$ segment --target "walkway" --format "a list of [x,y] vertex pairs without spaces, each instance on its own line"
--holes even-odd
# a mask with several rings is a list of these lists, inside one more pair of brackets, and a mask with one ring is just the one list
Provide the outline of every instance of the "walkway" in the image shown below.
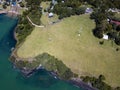
[[34,24],[28,16],[27,17],[27,18],[32,25],[36,27],[41,27],[39,28],[44,27],[46,26]]

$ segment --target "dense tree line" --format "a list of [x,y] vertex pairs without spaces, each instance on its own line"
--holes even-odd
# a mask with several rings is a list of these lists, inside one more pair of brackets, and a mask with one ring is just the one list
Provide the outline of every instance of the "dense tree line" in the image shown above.
[[109,85],[104,82],[105,78],[103,75],[99,75],[99,77],[98,78],[94,77],[85,76],[81,76],[81,78],[84,82],[89,83],[94,87],[100,90],[120,90],[120,87],[113,88]]
[[24,0],[27,2],[26,6],[28,9],[27,13],[28,15],[32,21],[34,23],[38,25],[42,24],[40,23],[40,19],[42,14],[42,9],[40,8],[40,4],[42,0]]
[[67,80],[71,79],[73,76],[76,77],[79,75],[73,73],[70,68],[69,68],[60,60],[59,60],[53,56],[52,56],[47,53],[42,53],[44,54],[39,55],[34,58],[32,59],[34,59],[31,63],[25,60],[20,60],[16,62],[14,57],[11,57],[13,64],[14,62],[16,66],[21,69],[25,67],[27,68],[25,69],[29,69],[32,70],[36,68],[40,65],[43,65],[41,66],[47,70],[47,71],[54,72],[58,77],[62,79]]
[[109,13],[106,13],[106,10],[108,10],[110,8],[120,8],[120,4],[119,0],[55,0],[59,3],[55,5],[53,12],[59,15],[59,19],[61,19],[65,17],[68,17],[72,15],[79,15],[85,13],[85,9],[87,8],[83,7],[80,7],[81,5],[87,3],[93,6],[93,8],[97,8],[98,12],[99,10],[100,12],[96,14],[100,14],[99,17],[104,17],[102,18],[97,18],[100,19],[105,19],[106,15],[104,15],[105,13],[107,14]]
[[[108,17],[109,18],[111,19],[113,18],[115,13],[114,13],[110,11],[107,11],[111,8],[118,8],[119,10],[120,6],[120,2],[117,1],[119,0],[55,0],[59,3],[57,4],[55,4],[54,8],[55,9],[51,10],[59,16],[59,20],[60,19],[67,17],[70,17],[72,15],[77,15],[84,14],[86,9],[87,8],[82,6],[81,8],[82,3],[83,4],[87,4],[85,3],[92,5],[94,10],[94,11],[91,15],[91,19],[94,19],[96,23],[96,27],[93,31],[93,33],[96,37],[101,38],[103,37],[103,34],[108,34],[108,36],[110,32],[110,34],[114,33],[112,32],[117,33],[115,38],[113,40],[113,38],[112,36],[112,40],[116,41],[114,42],[119,45],[120,45],[120,35],[118,31],[120,30],[116,29],[118,30],[114,29],[113,25],[107,22]],[[109,37],[111,38],[110,35]]]
[[74,73],[60,60],[59,60],[53,56],[50,55],[46,53],[44,53],[42,54],[37,56],[36,58],[36,62],[33,63],[40,64],[46,69],[46,70],[56,72],[59,77],[63,79],[67,80],[73,77],[74,75]]
[[119,8],[120,10],[120,1],[118,0],[83,0],[85,1],[91,5],[95,7],[101,6],[100,5],[105,7],[106,8]]
[[17,44],[19,44],[23,41],[24,41],[27,36],[31,33],[34,27],[31,25],[26,17],[27,16],[21,15],[23,16],[19,16],[18,24],[16,28],[16,31],[17,35],[16,33],[18,41]]
[[33,23],[38,24],[39,26],[40,22],[40,18],[42,13],[41,14],[40,4],[40,0],[26,0],[27,4],[26,5],[28,9],[29,10],[24,11],[23,14],[24,15],[19,16],[18,19],[18,24],[16,28],[17,37],[18,41],[18,45],[19,44],[23,41],[24,41],[27,36],[31,33],[34,27],[34,26],[31,25],[28,20],[26,16],[29,16]]
[[118,27],[120,27],[118,24],[117,27],[114,23],[110,23],[110,21],[107,21],[108,19],[111,20],[115,19],[115,13],[114,13],[110,11],[108,11],[110,8],[120,8],[119,5],[120,5],[120,1],[119,3],[118,0],[96,0],[98,1],[94,0],[86,0],[89,4],[93,5],[94,12],[91,14],[91,19],[94,19],[96,23],[96,27],[93,31],[93,33],[96,37],[101,38],[103,37],[103,34],[107,34],[109,37],[109,39],[114,40],[114,42],[118,45],[120,45],[120,31],[119,33],[120,28]]
[[58,3],[54,6],[53,12],[57,14],[59,16],[59,20],[60,19],[67,17],[70,17],[72,15],[77,15],[84,14],[86,9],[86,7],[81,7],[82,2],[80,1],[82,0],[64,0],[64,3],[63,0],[57,0]]

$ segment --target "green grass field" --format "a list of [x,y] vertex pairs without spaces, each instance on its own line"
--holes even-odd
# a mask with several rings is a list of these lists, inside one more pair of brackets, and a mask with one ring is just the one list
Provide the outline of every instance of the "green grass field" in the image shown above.
[[107,83],[113,86],[117,86],[120,85],[120,69],[119,71],[120,65],[120,51],[116,52],[115,48],[117,47],[119,47],[114,44],[111,43],[111,41],[104,41],[104,44],[102,45],[99,44],[99,40],[93,36],[92,31],[92,30],[95,26],[95,22],[89,19],[89,15],[81,15],[79,16],[71,16],[73,17],[63,19],[61,22],[51,25],[49,25],[44,28],[35,28],[31,34],[27,37],[25,42],[23,44],[18,50],[17,53],[19,57],[27,58],[30,57],[34,57],[45,52],[49,53],[50,54],[63,61],[67,66],[71,68],[72,71],[79,74],[80,75],[88,75],[97,76],[101,74],[105,75]]

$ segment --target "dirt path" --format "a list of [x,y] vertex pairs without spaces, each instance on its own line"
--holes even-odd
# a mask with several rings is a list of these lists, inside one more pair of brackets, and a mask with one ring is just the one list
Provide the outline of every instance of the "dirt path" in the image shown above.
[[32,25],[36,27],[41,27],[39,28],[44,27],[46,26],[34,24],[28,16],[27,17],[27,18]]

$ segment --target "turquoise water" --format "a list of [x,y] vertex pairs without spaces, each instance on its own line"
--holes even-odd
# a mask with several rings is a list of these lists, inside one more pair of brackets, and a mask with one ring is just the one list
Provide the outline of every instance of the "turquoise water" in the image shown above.
[[35,73],[31,77],[27,78],[22,76],[18,69],[13,68],[12,64],[9,60],[9,59],[11,52],[11,48],[14,47],[14,46],[16,42],[13,37],[13,32],[15,25],[16,27],[17,21],[16,19],[13,19],[4,15],[0,15],[0,90],[83,90],[79,88],[68,83],[61,80],[55,79],[47,72],[44,70],[39,71]]

